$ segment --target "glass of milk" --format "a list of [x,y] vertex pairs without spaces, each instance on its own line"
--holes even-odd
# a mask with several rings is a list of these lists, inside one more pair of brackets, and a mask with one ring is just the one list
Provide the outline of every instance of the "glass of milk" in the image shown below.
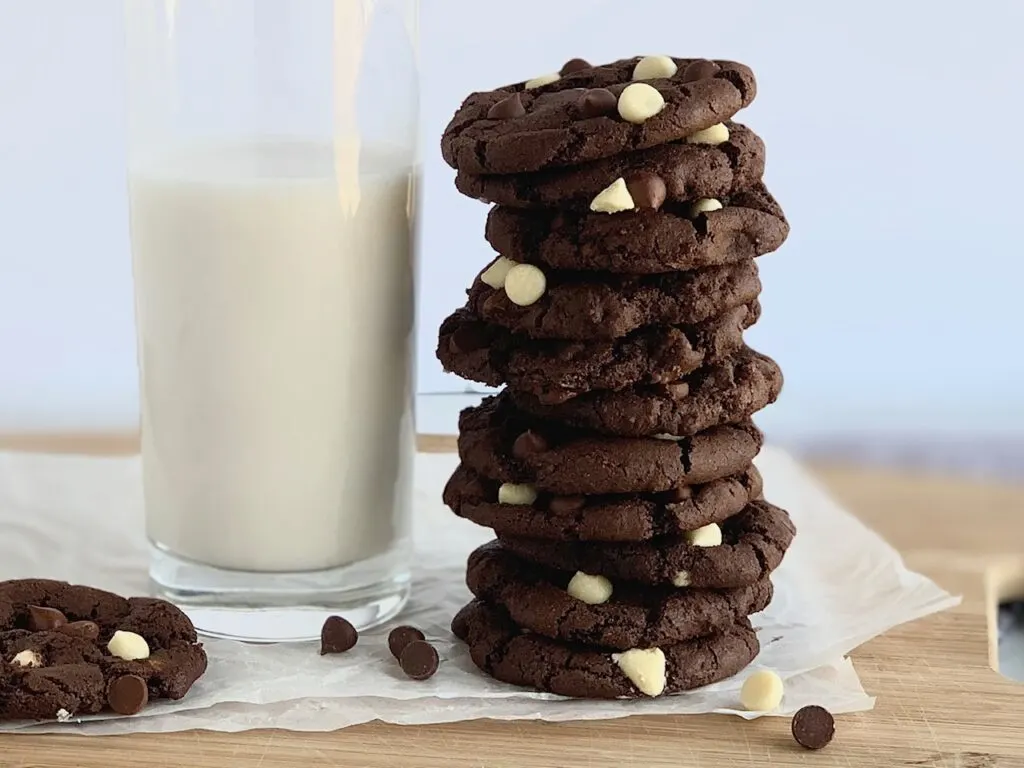
[[317,638],[326,615],[342,614],[359,629],[379,624],[399,613],[409,594],[411,484],[415,443],[413,411],[414,283],[418,165],[417,0],[126,0],[130,223],[138,334],[144,498],[153,592],[183,607],[203,633],[258,642]]

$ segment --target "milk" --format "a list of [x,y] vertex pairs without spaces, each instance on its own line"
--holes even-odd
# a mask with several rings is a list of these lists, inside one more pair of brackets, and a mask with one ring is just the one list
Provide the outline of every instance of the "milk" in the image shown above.
[[143,476],[148,537],[157,545],[181,557],[220,568],[262,572],[305,571],[343,566],[383,553],[407,533],[414,437],[412,413],[413,251],[413,170],[409,163],[387,152],[294,143],[206,148],[160,163],[137,167],[130,175],[131,229],[139,338]]

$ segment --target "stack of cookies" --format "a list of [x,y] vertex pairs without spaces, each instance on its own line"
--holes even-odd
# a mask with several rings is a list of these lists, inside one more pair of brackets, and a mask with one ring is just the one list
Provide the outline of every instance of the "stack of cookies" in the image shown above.
[[470,555],[466,580],[476,599],[457,615],[452,625],[483,672],[503,681],[570,696],[611,698],[661,695],[699,687],[735,674],[753,660],[760,647],[748,616],[766,607],[772,596],[771,576],[795,534],[788,514],[764,500],[760,475],[752,463],[763,441],[750,416],[777,398],[783,378],[775,362],[745,346],[742,333],[760,317],[757,257],[779,248],[788,234],[788,222],[763,184],[764,146],[755,133],[731,119],[756,96],[751,69],[734,62],[647,56],[596,66],[575,58],[557,73],[467,97],[445,131],[441,148],[462,193],[495,205],[488,216],[485,237],[498,255],[469,288],[467,304],[443,321],[437,355],[448,371],[504,390],[460,416],[459,467],[446,486],[444,500],[456,514],[493,529],[497,538]]

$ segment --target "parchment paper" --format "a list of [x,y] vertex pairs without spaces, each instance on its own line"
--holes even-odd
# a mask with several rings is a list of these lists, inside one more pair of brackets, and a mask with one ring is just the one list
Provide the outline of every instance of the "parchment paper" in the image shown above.
[[[363,634],[352,652],[322,658],[314,644],[260,646],[208,639],[210,669],[182,702],[159,702],[133,718],[100,717],[78,722],[33,724],[29,730],[91,733],[160,732],[199,728],[224,731],[271,727],[310,731],[331,730],[375,719],[406,725],[479,718],[564,720],[613,718],[633,714],[721,712],[752,716],[736,710],[743,676],[683,695],[643,701],[582,702],[516,689],[480,675],[448,628],[452,615],[470,597],[463,580],[466,554],[490,533],[454,516],[440,504],[441,488],[457,461],[453,455],[420,455],[417,460],[415,597],[400,620],[420,626],[443,657],[439,673],[424,683],[405,679],[386,648],[387,627]],[[786,695],[778,714],[789,714],[805,704],[818,703],[837,713],[866,709],[873,705],[845,654],[867,640],[896,625],[954,605],[959,601],[924,577],[906,569],[895,551],[828,497],[786,453],[767,447],[758,460],[768,499],[789,510],[800,532],[775,578],[776,596],[769,609],[754,617],[763,649],[752,668],[774,668],[786,682]],[[146,558],[138,460],[0,454],[0,578],[47,577],[94,585],[124,594],[146,593]],[[30,724],[12,723],[4,729],[28,729]]]

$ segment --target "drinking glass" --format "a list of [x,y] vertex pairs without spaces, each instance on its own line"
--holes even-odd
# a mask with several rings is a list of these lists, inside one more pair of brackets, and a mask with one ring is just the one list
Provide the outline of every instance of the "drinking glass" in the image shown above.
[[362,630],[398,614],[409,594],[411,484],[415,446],[413,403],[414,285],[418,115],[417,0],[125,0],[130,221],[139,359],[144,500],[153,592],[183,607],[203,633],[257,642],[316,638],[326,615],[341,614]]

